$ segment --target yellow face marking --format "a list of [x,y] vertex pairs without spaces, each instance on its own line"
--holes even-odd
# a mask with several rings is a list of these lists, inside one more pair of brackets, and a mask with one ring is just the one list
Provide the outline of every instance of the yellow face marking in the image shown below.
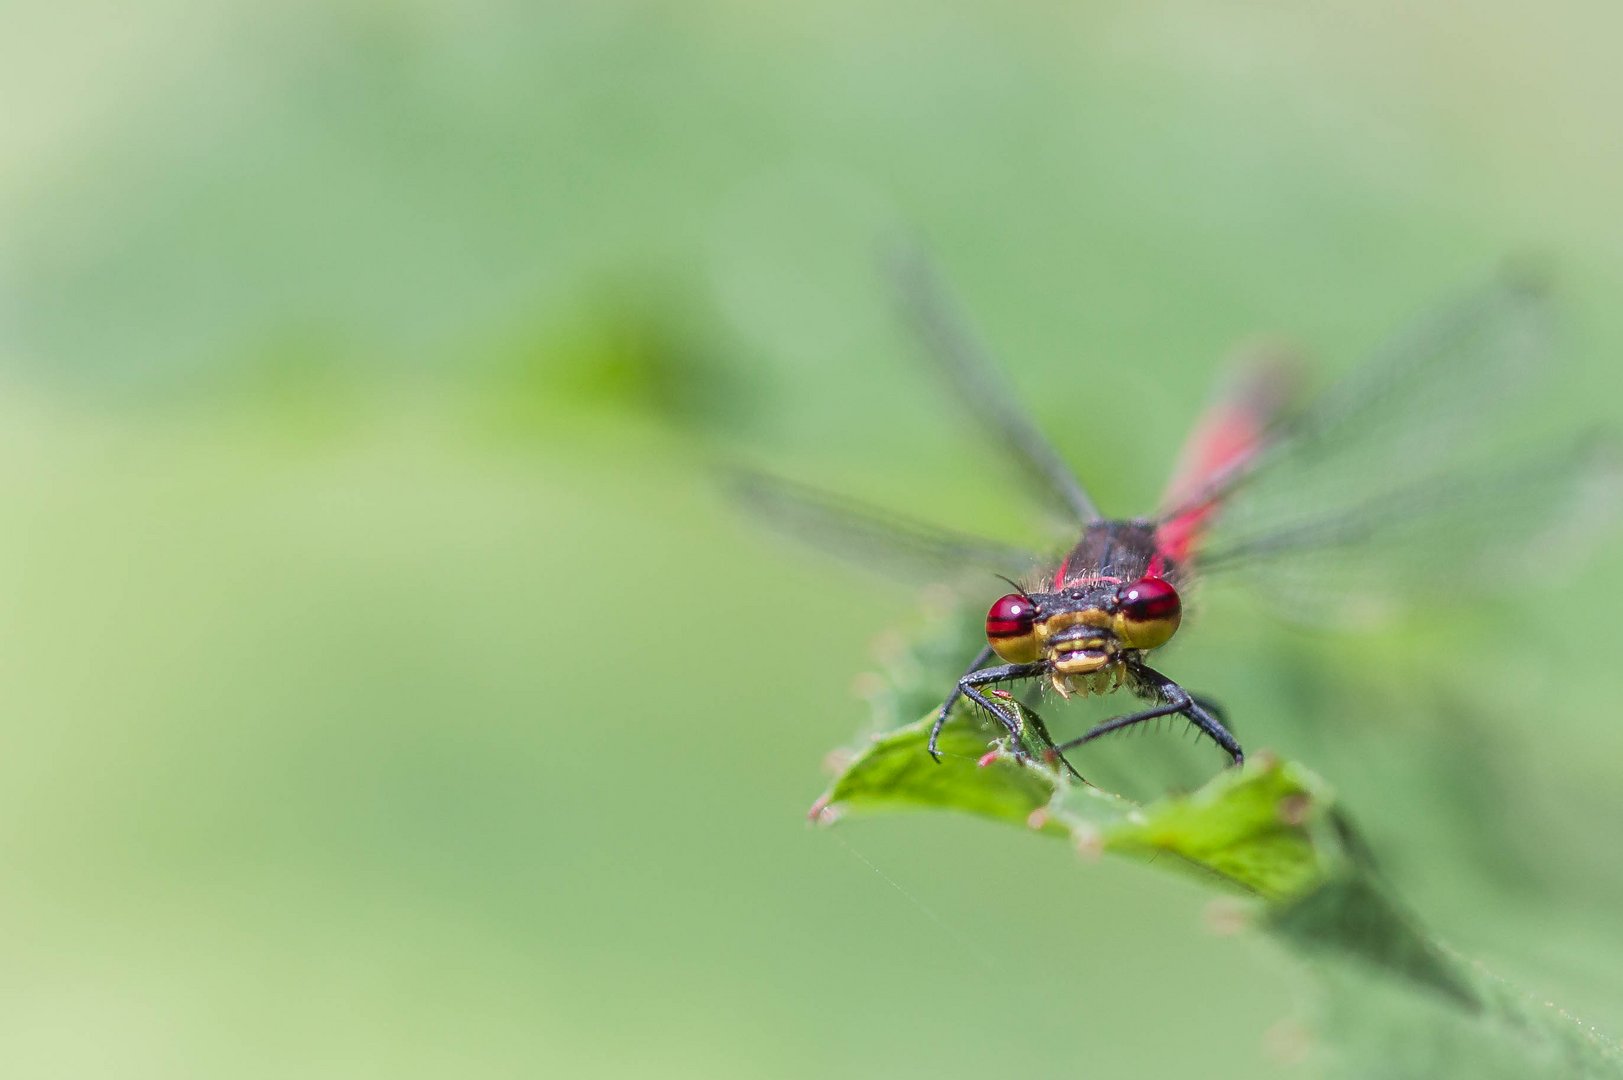
[[1074,626],[1089,626],[1100,629],[1109,629],[1112,625],[1112,616],[1101,609],[1092,608],[1058,613],[1046,618],[1037,623],[1035,629],[1045,644],[1048,638]]
[[1078,654],[1067,653],[1065,660],[1054,660],[1053,669],[1058,675],[1065,676],[1085,675],[1099,671],[1116,662],[1115,655],[1101,648],[1097,650],[1092,649]]
[[[1096,692],[1095,683],[1101,678],[1108,680],[1110,669],[1118,664],[1119,643],[1111,632],[1112,616],[1098,607],[1058,613],[1043,621],[1037,628],[1051,665],[1051,680],[1056,689],[1064,696],[1079,691],[1085,694]],[[1077,634],[1078,629],[1097,630],[1098,634]],[[1058,643],[1054,639],[1063,634],[1066,639]]]
[[1073,693],[1092,694],[1106,694],[1122,686],[1125,680],[1125,670],[1120,661],[1112,657],[1106,659],[1104,666],[1093,671],[1065,674],[1057,670],[1050,675],[1051,683],[1057,692],[1068,699]]
[[[1043,648],[1048,654],[1056,674],[1066,676],[1085,674],[1099,670],[1114,661],[1118,643],[1110,632],[1113,617],[1101,609],[1091,608],[1057,613],[1038,623],[1034,628]],[[1054,644],[1054,637],[1078,627],[1105,631],[1097,635],[1069,637],[1062,643]]]

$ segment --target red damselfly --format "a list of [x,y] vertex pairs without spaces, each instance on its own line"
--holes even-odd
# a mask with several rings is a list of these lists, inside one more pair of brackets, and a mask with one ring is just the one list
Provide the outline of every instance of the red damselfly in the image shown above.
[[[987,610],[985,646],[945,695],[928,746],[937,761],[936,738],[958,700],[966,699],[1006,728],[1013,753],[1024,758],[1028,733],[1065,766],[1064,752],[1102,736],[1166,716],[1182,715],[1240,764],[1244,755],[1220,708],[1157,670],[1148,658],[1179,631],[1186,589],[1196,575],[1248,575],[1276,603],[1297,612],[1370,609],[1385,595],[1403,597],[1483,576],[1525,579],[1529,566],[1571,561],[1571,539],[1587,531],[1583,518],[1609,514],[1616,501],[1611,448],[1594,437],[1536,454],[1494,445],[1514,423],[1530,379],[1550,357],[1550,317],[1541,289],[1507,274],[1412,322],[1349,375],[1300,408],[1294,405],[1295,370],[1279,359],[1250,364],[1228,383],[1190,435],[1155,514],[1136,518],[1107,518],[996,375],[996,368],[921,258],[910,255],[896,264],[900,299],[938,373],[1070,531],[1051,551],[1030,550],[935,527],[774,477],[740,473],[738,489],[752,507],[797,535],[860,554],[886,553],[926,567],[939,578],[968,566],[994,572],[1012,587]],[[1017,707],[1001,684],[1037,683],[1064,697],[1128,692],[1144,706],[1098,724],[1078,737],[1055,744],[1034,712]],[[1126,415],[1121,425],[1160,423],[1160,416]],[[1109,425],[1108,409],[1094,409],[1096,431]]]

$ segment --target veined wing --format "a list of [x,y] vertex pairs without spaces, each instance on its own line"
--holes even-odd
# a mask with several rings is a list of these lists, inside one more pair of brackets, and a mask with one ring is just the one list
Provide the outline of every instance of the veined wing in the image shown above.
[[1550,355],[1551,320],[1544,296],[1524,282],[1503,278],[1416,322],[1388,342],[1373,359],[1294,417],[1278,425],[1250,456],[1162,517],[1169,523],[1207,503],[1219,507],[1196,552],[1196,564],[1209,573],[1265,569],[1268,590],[1303,613],[1324,614],[1328,605],[1304,603],[1310,596],[1366,608],[1374,598],[1420,587],[1449,585],[1493,567],[1570,562],[1548,532],[1555,522],[1610,514],[1616,502],[1614,457],[1598,444],[1530,454],[1512,443],[1514,420],[1530,377]]
[[1623,472],[1615,444],[1594,435],[1573,445],[1549,449],[1505,467],[1487,467],[1432,477],[1317,517],[1208,549],[1201,566],[1211,575],[1244,575],[1275,604],[1296,617],[1317,621],[1342,621],[1377,615],[1406,602],[1432,602],[1461,587],[1540,585],[1576,570],[1623,506]]
[[1165,508],[1161,520],[1174,518],[1204,499],[1221,503],[1226,530],[1271,528],[1281,519],[1318,517],[1324,500],[1346,502],[1443,471],[1490,445],[1496,430],[1492,417],[1507,410],[1518,390],[1551,352],[1551,319],[1544,293],[1526,282],[1504,277],[1418,319],[1383,344],[1369,360],[1300,411],[1275,423],[1255,452],[1209,478],[1206,487]]
[[1078,479],[1009,392],[992,359],[921,253],[909,248],[893,258],[893,276],[900,305],[925,346],[929,360],[970,416],[982,425],[993,442],[1003,449],[1037,493],[1078,526],[1101,519],[1100,513]]
[[730,476],[732,494],[753,514],[782,533],[802,543],[808,543],[874,569],[883,568],[920,582],[954,582],[972,574],[1026,576],[1046,560],[1038,552],[935,526],[811,487],[751,470],[734,470]]

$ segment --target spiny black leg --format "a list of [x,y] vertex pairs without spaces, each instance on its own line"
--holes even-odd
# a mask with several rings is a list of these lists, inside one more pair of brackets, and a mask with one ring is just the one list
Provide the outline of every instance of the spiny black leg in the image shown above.
[[1085,779],[1056,746],[1041,717],[1031,706],[1026,705],[1026,714],[1030,717],[1033,728],[1046,748],[1045,757],[1051,767],[1056,760],[1063,765],[1073,778],[1082,783],[1086,783]]
[[1128,668],[1137,687],[1168,703],[1180,702],[1182,707],[1177,709],[1230,755],[1234,765],[1243,764],[1244,755],[1240,745],[1221,720],[1222,710],[1205,701],[1196,699],[1172,680],[1143,664],[1130,662]]
[[[1194,705],[1210,713],[1218,725],[1224,728],[1237,743],[1236,730],[1226,709],[1218,703],[1203,695],[1190,693],[1190,698]],[[1192,726],[1196,722],[1190,717],[1186,717]],[[1207,733],[1204,728],[1199,728],[1203,733]]]
[[[1022,714],[1017,714],[1011,718],[1010,713],[970,686],[965,686],[964,695],[989,711],[1008,729],[1013,745],[1013,753],[1017,760],[1023,760],[1028,757],[1025,748]],[[1050,766],[1055,758],[1060,761],[1076,780],[1086,783],[1085,778],[1076,770],[1055,745],[1039,715],[1034,711],[1030,711],[1032,728],[1045,748],[1045,758]]]
[[1022,727],[1020,719],[1008,711],[1001,705],[993,701],[972,686],[965,685],[962,690],[965,696],[991,714],[1007,729],[1011,737],[1015,739],[1017,748],[1021,745]]
[[1182,714],[1230,755],[1234,765],[1242,764],[1245,757],[1240,746],[1215,713],[1221,713],[1206,702],[1198,701],[1176,683],[1145,665],[1129,662],[1128,668],[1134,679],[1135,689],[1145,696],[1159,699],[1163,704],[1139,712],[1118,717],[1098,725],[1085,734],[1058,747],[1062,751],[1130,726],[1167,715]]
[[1239,765],[1244,763],[1244,753],[1238,742],[1217,717],[1191,698],[1188,707],[1183,713],[1231,756],[1232,764]]
[[1114,718],[1099,724],[1082,735],[1057,746],[1056,750],[1062,752],[1076,747],[1107,734],[1144,722],[1181,712],[1185,709],[1183,704],[1168,703],[1159,706]]
[[1064,766],[1065,770],[1078,782],[1087,783],[1087,781],[1064,755],[1059,752],[1033,700],[1038,694],[1041,687],[1024,691],[1017,700],[1024,708],[1024,714],[1029,716],[1033,727],[1045,747],[1045,762],[1051,766],[1057,761]]
[[[1020,719],[982,693],[978,688],[982,686],[1036,677],[1047,672],[1046,661],[1024,664],[1007,664],[968,673],[958,681],[958,690],[966,697],[987,711],[1006,728],[1015,741],[1017,752],[1023,754],[1021,738],[1023,729]],[[935,737],[945,720],[945,713],[939,715],[933,728],[929,750],[939,764],[940,758],[935,748]]]
[[1212,714],[1216,720],[1232,733],[1235,729],[1226,709],[1215,701],[1202,695],[1190,693],[1190,697],[1194,704]]
[[962,680],[975,672],[990,659],[993,653],[992,646],[985,646],[968,667],[943,704],[932,727],[928,744],[928,752],[938,764],[942,760],[937,749],[937,742],[939,734],[947,720],[952,707],[963,693]]

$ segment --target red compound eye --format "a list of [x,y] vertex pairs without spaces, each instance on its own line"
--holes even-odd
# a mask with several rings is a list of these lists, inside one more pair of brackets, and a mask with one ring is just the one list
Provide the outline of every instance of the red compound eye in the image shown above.
[[1121,590],[1118,594],[1119,611],[1133,621],[1145,621],[1178,617],[1181,613],[1181,601],[1175,588],[1161,578],[1144,578]]
[[1035,607],[1030,600],[1020,594],[1008,594],[995,601],[987,614],[986,629],[989,638],[1018,636],[1030,632],[1035,619]]
[[1155,648],[1169,640],[1181,622],[1181,601],[1176,590],[1171,584],[1160,578],[1144,578],[1121,589],[1117,595],[1118,606],[1114,622],[1117,634],[1130,648],[1145,649]]
[[1034,631],[1036,608],[1030,599],[1020,594],[1008,594],[995,601],[988,612],[986,620],[986,633],[989,644],[1000,657],[1012,663],[1030,662],[1036,658],[1037,646]]

